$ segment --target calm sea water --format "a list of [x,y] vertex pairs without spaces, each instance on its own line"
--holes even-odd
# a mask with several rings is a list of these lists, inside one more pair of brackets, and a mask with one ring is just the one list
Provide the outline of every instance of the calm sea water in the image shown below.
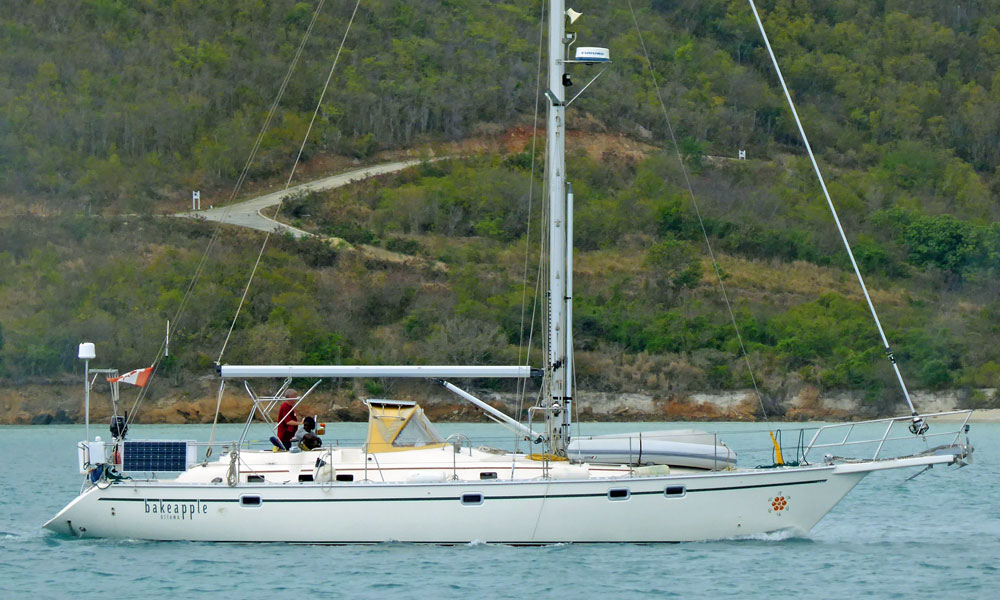
[[[56,536],[40,526],[79,493],[81,478],[76,471],[75,442],[83,438],[83,426],[0,427],[0,456],[4,457],[3,484],[0,488],[0,598],[180,597],[287,598],[609,598],[657,597],[892,598],[935,597],[996,598],[1000,574],[1000,424],[973,424],[971,435],[976,448],[974,465],[960,470],[937,467],[907,483],[908,471],[872,473],[805,537],[777,537],[663,545],[560,545],[544,547],[513,547],[479,544],[449,547],[394,544],[355,547],[86,540]],[[208,440],[208,426],[138,426],[130,437]],[[442,425],[442,433],[464,431],[478,444],[511,445],[510,436],[496,426],[480,424]],[[325,440],[356,441],[365,434],[362,423],[330,426]],[[585,424],[585,435],[663,427],[653,424]],[[769,461],[767,451],[741,454],[741,465]],[[730,432],[746,424],[698,424],[706,429]],[[236,439],[240,427],[227,424],[216,439]],[[794,438],[796,425],[783,425],[786,444]],[[92,434],[106,434],[106,425],[92,427]],[[761,433],[754,436],[759,448],[766,448]],[[740,449],[740,438],[729,441]]]

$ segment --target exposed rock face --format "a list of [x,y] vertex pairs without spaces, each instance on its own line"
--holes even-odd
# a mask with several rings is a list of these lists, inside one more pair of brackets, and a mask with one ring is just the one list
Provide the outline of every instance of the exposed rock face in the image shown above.
[[48,413],[44,413],[36,415],[32,418],[31,425],[70,424],[74,422],[64,409],[57,410],[55,415]]
[[[658,397],[641,393],[610,393],[579,391],[574,410],[576,419],[585,421],[688,421],[729,420],[752,421],[762,417],[761,404],[752,390],[743,390]],[[0,389],[0,424],[43,424],[80,423],[84,421],[81,384],[61,384],[30,385]],[[852,420],[879,416],[876,409],[866,402],[864,392],[842,392],[821,394],[816,388],[806,386],[782,398],[763,398],[769,417],[787,420]],[[211,423],[215,415],[217,398],[213,383],[206,382],[202,393],[170,392],[145,399],[137,421],[147,423]],[[317,392],[307,398],[299,410],[303,414],[315,414],[328,421],[363,421],[367,419],[367,409],[360,400],[344,390],[333,392]],[[432,419],[439,421],[473,421],[482,419],[482,411],[452,395],[433,389],[430,394],[418,395],[407,393],[391,396],[420,402]],[[911,392],[915,405],[924,413],[952,410],[967,405],[967,391],[949,390],[940,392]],[[478,397],[508,414],[527,419],[527,409],[534,401],[533,395],[520,404],[513,393],[478,392]],[[243,421],[248,414],[249,402],[239,390],[234,389],[223,396],[219,413],[219,422]],[[112,413],[108,394],[96,388],[91,395],[91,422],[106,422]],[[122,389],[121,410],[131,410],[135,396],[134,391]],[[995,389],[974,390],[981,396],[995,398]],[[892,414],[906,414],[906,406],[889,407]]]

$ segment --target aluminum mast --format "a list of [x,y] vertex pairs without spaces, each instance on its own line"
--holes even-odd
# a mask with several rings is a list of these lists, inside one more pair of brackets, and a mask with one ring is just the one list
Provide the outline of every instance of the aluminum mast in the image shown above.
[[567,222],[565,165],[565,114],[566,92],[564,84],[566,47],[568,42],[565,31],[565,0],[551,0],[549,10],[548,49],[548,87],[545,95],[548,100],[545,170],[549,204],[549,270],[547,359],[549,407],[555,409],[549,413],[553,427],[552,447],[555,452],[564,452],[568,443],[571,420],[571,407],[573,391],[567,348],[568,331],[572,325],[572,318],[566,303],[570,292],[567,286],[567,249],[571,242],[566,236]]

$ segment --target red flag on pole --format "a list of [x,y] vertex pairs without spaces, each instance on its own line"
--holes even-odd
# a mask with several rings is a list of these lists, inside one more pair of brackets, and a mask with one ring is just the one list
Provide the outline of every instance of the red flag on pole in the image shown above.
[[146,368],[134,370],[115,378],[106,378],[110,382],[122,382],[141,387],[145,386],[152,372],[153,368],[152,366]]

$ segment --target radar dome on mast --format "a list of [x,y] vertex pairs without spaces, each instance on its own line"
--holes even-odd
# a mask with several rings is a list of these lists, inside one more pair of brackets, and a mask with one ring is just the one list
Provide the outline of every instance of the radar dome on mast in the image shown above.
[[577,47],[575,54],[575,61],[586,64],[603,63],[607,63],[611,62],[609,49],[598,47]]

